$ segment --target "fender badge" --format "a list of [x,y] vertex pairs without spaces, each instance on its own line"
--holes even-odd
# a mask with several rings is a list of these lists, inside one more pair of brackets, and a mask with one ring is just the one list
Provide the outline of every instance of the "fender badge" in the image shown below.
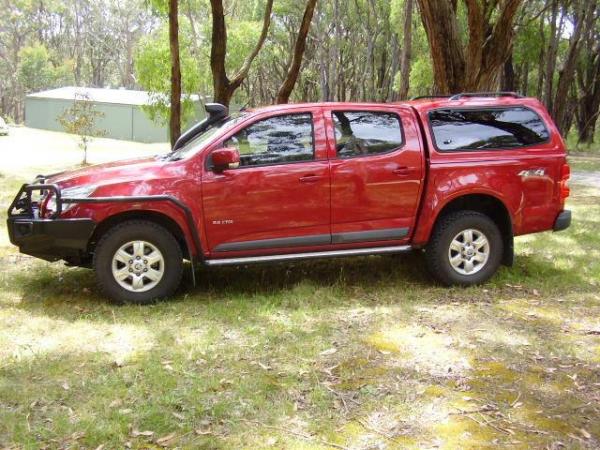
[[545,176],[545,169],[541,168],[539,169],[522,170],[518,175],[524,178],[533,177],[541,177]]

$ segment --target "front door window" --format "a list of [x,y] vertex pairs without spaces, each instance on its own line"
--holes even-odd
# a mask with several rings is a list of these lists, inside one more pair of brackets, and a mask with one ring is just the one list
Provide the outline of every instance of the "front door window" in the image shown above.
[[247,167],[290,163],[302,161],[309,161],[314,159],[314,145],[313,140],[312,117],[310,113],[277,116],[259,121],[243,129],[225,142],[225,147],[236,147],[240,153],[240,167]]

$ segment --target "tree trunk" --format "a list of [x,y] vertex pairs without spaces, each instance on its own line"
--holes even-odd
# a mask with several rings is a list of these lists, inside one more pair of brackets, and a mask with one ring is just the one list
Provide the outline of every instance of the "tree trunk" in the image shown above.
[[513,63],[513,56],[511,52],[503,67],[501,90],[504,91],[511,92],[516,91],[516,84],[515,73]]
[[387,93],[386,101],[391,102],[397,99],[398,95],[394,88],[394,83],[398,72],[400,67],[400,55],[401,49],[400,49],[398,36],[396,32],[393,32],[391,37],[392,41],[391,46],[391,56],[389,82]]
[[333,40],[330,49],[331,57],[330,86],[328,90],[333,93],[333,97],[339,101],[342,96],[341,93],[342,89],[340,75],[340,44],[341,40],[340,36],[341,32],[340,27],[341,23],[339,5],[340,0],[334,0],[333,5],[333,23],[334,29]]
[[[435,83],[440,94],[449,94],[462,91],[472,91],[493,90],[497,88],[499,72],[511,52],[514,29],[514,19],[522,0],[506,0],[502,2],[484,2],[483,9],[480,0],[464,0],[467,9],[468,41],[464,49],[459,32],[457,1],[449,0],[418,0],[422,19],[428,40],[433,64]],[[495,23],[489,22],[493,16]]]
[[261,34],[258,41],[253,50],[246,58],[242,66],[230,81],[226,71],[227,33],[223,4],[223,0],[210,0],[211,6],[212,20],[211,63],[211,68],[213,80],[214,101],[229,107],[233,95],[247,76],[252,63],[260,51],[266,39],[270,25],[271,13],[273,4],[273,0],[267,0],[263,20],[263,24]]
[[465,73],[465,60],[463,50],[461,46],[455,7],[450,0],[418,0],[423,23],[428,39],[433,67],[435,84],[440,94],[449,94],[464,91]]
[[523,64],[523,67],[520,80],[521,82],[521,93],[525,96],[527,96],[529,91],[529,70],[530,64],[528,60]]
[[404,30],[401,59],[400,80],[399,99],[404,100],[408,99],[408,94],[410,87],[410,74],[412,51],[412,22],[414,6],[413,0],[405,0],[404,11]]
[[581,39],[584,34],[588,32],[594,24],[594,14],[595,2],[592,0],[582,0],[575,5],[574,20],[574,30],[571,37],[566,59],[563,66],[559,72],[559,77],[553,104],[552,115],[557,126],[561,132],[566,132],[567,118],[567,102],[562,100],[567,99],[574,77],[577,59],[579,55],[581,46]]
[[173,147],[181,133],[181,73],[180,62],[179,41],[178,30],[179,32],[178,15],[178,0],[169,0],[169,9],[168,13],[169,21],[169,36],[171,64],[171,81],[170,104],[170,121],[169,126],[171,147]]
[[[544,102],[548,110],[552,112],[553,104],[553,79],[555,70],[559,38],[557,30],[557,25],[556,23],[558,15],[558,0],[552,0],[552,8],[550,22],[550,32],[548,50],[545,59],[546,62],[544,75],[545,81]],[[542,70],[541,65],[539,70]]]
[[580,94],[577,103],[578,107],[576,116],[578,132],[578,142],[586,144],[590,144],[594,142],[594,134],[598,117],[600,114],[600,30],[597,31],[592,28],[586,37],[586,46],[583,52],[583,55],[577,68],[577,82]]
[[536,89],[537,98],[543,99],[544,85],[544,70],[542,70],[543,64],[546,56],[545,47],[545,33],[544,29],[545,19],[545,14],[541,14],[540,18],[539,27],[539,33],[541,42],[538,63],[538,75]]
[[298,34],[295,43],[293,57],[286,76],[277,94],[276,103],[280,104],[284,103],[288,103],[291,94],[298,78],[306,45],[306,41],[312,20],[317,0],[308,0],[306,6]]

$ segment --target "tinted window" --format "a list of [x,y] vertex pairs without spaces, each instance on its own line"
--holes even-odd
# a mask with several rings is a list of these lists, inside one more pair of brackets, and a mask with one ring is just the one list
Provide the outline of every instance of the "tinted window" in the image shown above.
[[252,166],[270,164],[278,164],[291,162],[311,160],[314,158],[312,120],[312,114],[296,114],[273,117],[256,122],[242,130],[225,142],[225,147],[236,147],[240,153],[240,166]]
[[442,151],[447,150],[510,149],[538,144],[548,140],[549,134],[542,119],[533,111],[522,107],[498,109],[456,110],[449,109],[433,111],[429,113],[430,120],[437,148]]
[[332,113],[335,129],[337,156],[341,158],[383,153],[396,149],[402,145],[402,135],[400,122],[398,116],[392,113],[374,112],[346,112],[334,111]]

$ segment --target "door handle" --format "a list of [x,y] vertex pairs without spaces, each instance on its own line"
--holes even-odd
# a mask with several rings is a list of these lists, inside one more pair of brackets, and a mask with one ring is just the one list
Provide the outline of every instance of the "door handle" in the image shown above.
[[322,177],[312,174],[308,174],[310,175],[305,175],[299,178],[299,181],[302,183],[313,183],[318,182],[321,178]]
[[406,166],[400,166],[402,167],[398,167],[392,170],[392,173],[401,176],[407,176],[411,174],[412,173],[412,169]]

